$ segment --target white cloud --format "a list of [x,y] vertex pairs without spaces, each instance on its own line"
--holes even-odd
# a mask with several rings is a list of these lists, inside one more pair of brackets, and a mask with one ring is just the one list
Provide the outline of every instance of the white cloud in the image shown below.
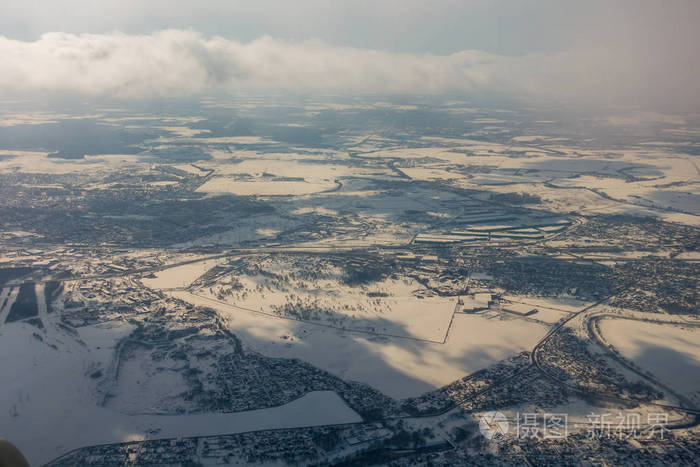
[[[289,42],[266,37],[247,43],[243,43],[219,37],[207,38],[196,32],[183,30],[165,30],[146,35],[48,33],[31,43],[0,37],[0,56],[3,60],[0,75],[0,94],[49,92],[130,97],[185,95],[216,90],[270,89],[291,91],[405,93],[480,93],[489,92],[536,98],[637,102],[649,94],[659,97],[674,96],[675,90],[664,88],[663,77],[673,75],[677,70],[656,70],[650,75],[643,55],[620,61],[621,51],[591,47],[555,54],[532,54],[516,57],[469,50],[448,55],[406,54],[328,45],[319,41]],[[698,84],[691,84],[682,90],[685,101],[697,103]],[[655,83],[646,79],[646,75],[653,76]]]
[[401,54],[352,48],[334,47],[315,41],[291,43],[265,37],[246,44],[221,38],[207,39],[194,31],[166,30],[147,35],[46,33],[33,43],[0,38],[0,54],[4,59],[4,72],[0,74],[0,89],[12,92],[74,92],[95,95],[141,96],[187,94],[215,89],[270,88],[285,90],[323,90],[361,92],[435,93],[453,91],[476,91],[490,87],[494,80],[493,73],[506,58],[475,51],[468,51],[446,56]]

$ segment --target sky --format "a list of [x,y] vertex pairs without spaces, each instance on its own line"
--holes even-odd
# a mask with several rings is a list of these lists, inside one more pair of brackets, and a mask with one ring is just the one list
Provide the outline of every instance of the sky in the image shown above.
[[700,106],[700,66],[696,51],[700,41],[700,3],[696,0],[510,0],[354,0],[188,0],[3,0],[0,4],[0,95],[23,93],[71,93],[130,97],[183,95],[218,90],[268,89],[304,92],[454,94],[494,93],[537,100],[629,105],[698,111]]

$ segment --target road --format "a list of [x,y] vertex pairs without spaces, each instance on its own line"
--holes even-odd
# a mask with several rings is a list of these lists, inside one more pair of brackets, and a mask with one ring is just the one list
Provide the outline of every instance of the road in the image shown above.
[[[576,392],[619,403],[628,404],[633,401],[619,396],[614,393],[606,393],[584,390],[577,385],[556,377],[547,371],[541,362],[539,356],[542,349],[549,339],[558,332],[569,322],[575,318],[593,309],[629,287],[623,287],[606,297],[586,307],[558,322],[533,348],[530,355],[531,361],[531,365],[539,369],[544,376]],[[681,429],[700,425],[700,411],[689,402],[686,398],[680,397],[672,390],[666,386],[662,385],[663,388],[668,391],[684,405],[677,405],[649,402],[648,405],[653,405],[661,408],[683,412],[689,415],[689,420],[667,427],[669,429]],[[635,369],[632,370],[654,385],[658,387],[658,382],[647,375]],[[627,367],[632,369],[627,362],[622,364]],[[668,324],[680,324],[678,323],[665,322]],[[615,358],[617,361],[622,362],[619,358]],[[606,348],[609,353],[610,349],[603,345]]]

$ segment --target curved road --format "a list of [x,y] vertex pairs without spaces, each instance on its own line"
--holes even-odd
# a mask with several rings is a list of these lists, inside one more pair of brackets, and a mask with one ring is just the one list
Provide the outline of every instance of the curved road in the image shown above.
[[[567,323],[597,306],[629,287],[623,287],[606,297],[592,304],[558,322],[533,348],[530,355],[531,361],[531,365],[537,367],[544,376],[574,391],[616,402],[629,403],[634,401],[620,397],[618,394],[587,391],[574,384],[560,379],[550,373],[545,369],[540,360],[540,351],[553,335],[560,331]],[[681,406],[651,402],[648,404],[664,408],[679,411],[688,414],[689,419],[680,423],[667,426],[668,429],[678,429],[687,428],[700,425],[700,411],[696,408],[686,399],[677,395],[672,389],[668,391],[681,402]],[[634,368],[634,372],[658,386],[658,383]],[[664,322],[668,324],[682,324],[680,323]],[[631,369],[628,364],[624,364],[624,366]],[[663,385],[660,386],[665,389],[670,389]]]

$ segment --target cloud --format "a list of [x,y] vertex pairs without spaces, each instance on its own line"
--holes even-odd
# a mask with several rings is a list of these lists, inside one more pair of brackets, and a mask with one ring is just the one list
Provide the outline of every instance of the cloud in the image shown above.
[[669,66],[666,70],[650,69],[645,56],[598,46],[582,47],[565,52],[507,56],[472,50],[445,55],[399,53],[330,45],[319,41],[291,42],[265,37],[246,43],[218,37],[208,38],[192,30],[166,30],[143,35],[132,35],[116,32],[101,34],[45,33],[37,41],[27,42],[0,37],[0,57],[4,58],[0,77],[0,94],[64,93],[100,96],[138,97],[189,95],[217,90],[235,91],[252,90],[297,91],[304,92],[439,94],[444,93],[484,94],[492,93],[538,99],[613,102],[645,102],[650,95],[667,99],[682,91],[684,101],[697,104],[699,81],[683,75],[684,90],[677,90],[664,85],[664,79],[680,72]]
[[371,50],[330,46],[317,41],[293,43],[265,37],[245,44],[217,37],[208,39],[193,31],[165,30],[148,35],[104,34],[86,34],[46,33],[33,43],[0,38],[0,55],[5,59],[4,72],[0,76],[0,89],[13,92],[32,92],[39,91],[84,93],[92,95],[155,96],[196,93],[216,89],[235,90],[257,88],[261,89],[409,93],[436,93],[456,91],[478,91],[489,87],[493,81],[492,73],[505,58],[476,51],[466,51],[447,56],[420,54],[400,54]]

